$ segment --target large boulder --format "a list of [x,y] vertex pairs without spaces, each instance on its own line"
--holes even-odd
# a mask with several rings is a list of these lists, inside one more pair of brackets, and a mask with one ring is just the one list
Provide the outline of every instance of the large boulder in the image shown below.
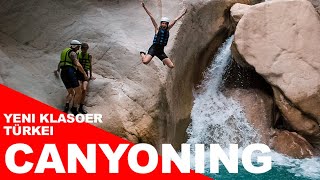
[[277,88],[273,88],[275,101],[278,106],[278,107],[282,113],[283,116],[291,127],[297,132],[307,138],[307,140],[318,147],[320,147],[320,128],[317,122],[304,115],[301,111],[294,107],[290,105],[290,104]]
[[[269,82],[274,89],[278,89],[281,96],[276,96],[276,102],[285,118],[291,123],[293,128],[301,134],[301,128],[304,128],[302,135],[312,135],[308,139],[318,138],[317,132],[319,127],[320,117],[320,53],[319,49],[320,41],[320,20],[319,16],[310,2],[302,0],[285,0],[283,1],[270,1],[252,6],[243,16],[239,22],[236,29],[234,44],[240,56],[251,66]],[[282,95],[285,101],[279,99]],[[291,108],[283,108],[288,106]]]
[[237,3],[231,7],[230,12],[232,17],[235,22],[239,22],[243,15],[248,11],[251,6],[252,5]]
[[270,143],[272,122],[273,120],[273,98],[262,91],[258,89],[250,89],[234,88],[225,90],[225,94],[229,97],[231,97],[240,104],[248,121],[254,128],[260,136],[260,142],[266,144]]
[[[251,89],[233,88],[225,90],[225,94],[231,97],[241,105],[248,121],[257,131],[259,135],[260,139],[260,143],[266,144],[273,149],[278,152],[295,158],[309,158],[318,154],[317,150],[302,136],[294,132],[290,132],[286,130],[273,129],[273,121],[275,113],[272,97],[271,97],[264,92],[260,90],[256,89]],[[298,124],[303,127],[307,125],[304,124]]]
[[285,130],[281,131],[279,130],[275,130],[272,136],[270,146],[272,148],[278,152],[295,158],[309,158],[318,154],[317,153],[316,151],[309,142],[304,139],[303,137],[298,134],[294,132],[290,132]]

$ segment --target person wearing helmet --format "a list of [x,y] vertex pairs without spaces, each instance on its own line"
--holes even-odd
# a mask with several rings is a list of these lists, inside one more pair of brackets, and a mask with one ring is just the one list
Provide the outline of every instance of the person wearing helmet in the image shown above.
[[79,62],[77,58],[77,54],[76,52],[80,49],[81,43],[77,40],[72,40],[69,48],[65,48],[62,52],[60,57],[60,61],[58,65],[58,67],[55,73],[58,74],[61,68],[60,76],[68,92],[68,94],[66,98],[66,104],[64,110],[64,112],[68,113],[69,109],[69,105],[72,100],[73,100],[73,107],[71,108],[71,112],[75,115],[79,114],[78,113],[78,107],[80,102],[81,94],[81,90],[76,74],[76,69],[80,70],[81,73],[83,73],[85,79],[89,79],[88,78],[84,70]]
[[182,18],[185,14],[186,14],[187,10],[186,8],[181,15],[171,22],[170,22],[169,18],[165,17],[162,17],[160,22],[160,26],[159,27],[154,18],[143,2],[142,1],[142,6],[145,10],[146,12],[149,16],[152,22],[155,29],[155,34],[152,46],[148,49],[148,54],[145,54],[145,52],[140,52],[141,59],[144,64],[148,64],[151,61],[154,56],[156,56],[162,61],[164,65],[166,65],[170,68],[174,68],[174,64],[173,63],[164,52],[164,48],[167,44],[169,39],[169,33],[170,29],[174,26],[176,22]]
[[[90,71],[90,75],[89,80],[93,80],[95,79],[92,75],[92,54],[91,56],[88,52],[89,46],[87,43],[82,43],[81,48],[81,52],[78,52],[77,55],[78,59],[84,70],[87,76],[88,76],[88,72]],[[84,76],[78,69],[77,72],[77,76],[80,83],[82,92],[81,97],[79,109],[79,113],[83,114],[87,114],[87,112],[83,108],[87,90],[88,82],[88,80],[84,78]]]

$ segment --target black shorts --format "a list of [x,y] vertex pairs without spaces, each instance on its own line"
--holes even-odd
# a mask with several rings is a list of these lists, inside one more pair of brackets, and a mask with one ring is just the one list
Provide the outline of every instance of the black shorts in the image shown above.
[[152,56],[152,57],[157,56],[162,62],[165,58],[169,58],[168,57],[165,53],[164,50],[164,46],[159,45],[155,44],[154,44],[149,48],[148,53],[148,54]]
[[[85,81],[83,73],[81,71],[77,70],[76,75],[77,73],[77,78],[78,80],[83,82],[84,81]],[[85,70],[87,77],[88,75],[88,70]]]
[[67,67],[60,68],[62,69],[61,72],[61,78],[66,88],[67,89],[79,87],[79,84],[76,73],[76,69],[74,67],[70,66],[65,66]]

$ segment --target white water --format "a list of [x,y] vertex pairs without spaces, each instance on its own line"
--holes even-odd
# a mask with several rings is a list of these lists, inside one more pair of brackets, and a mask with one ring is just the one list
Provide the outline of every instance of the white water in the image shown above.
[[[203,82],[199,89],[194,94],[195,99],[193,108],[191,114],[192,121],[187,130],[189,137],[187,141],[188,144],[219,144],[226,149],[232,143],[240,144],[238,146],[243,148],[250,144],[259,142],[259,136],[255,130],[248,122],[242,108],[239,103],[230,98],[224,96],[220,89],[223,87],[223,75],[227,66],[231,60],[231,52],[230,47],[233,39],[233,35],[221,46],[213,60],[212,64],[207,71]],[[283,167],[294,176],[298,176],[306,178],[316,179],[320,179],[320,158],[304,159],[302,160],[290,158],[275,152],[271,152],[273,163],[273,167],[276,168],[280,166]],[[209,155],[208,151],[206,154]]]
[[233,38],[231,36],[220,48],[207,72],[204,80],[199,91],[194,94],[195,98],[194,105],[191,114],[192,122],[187,130],[189,138],[187,143],[194,144],[219,144],[223,147],[227,147],[232,143],[239,144],[240,148],[246,146],[259,140],[258,135],[256,132],[248,123],[244,113],[239,103],[223,95],[220,89],[222,82],[222,77],[226,67],[229,63],[231,59],[231,52],[230,48]]
[[302,177],[314,180],[319,180],[320,178],[320,157],[314,158],[298,159],[294,159],[275,152],[274,151],[270,153],[273,161],[273,166],[285,166],[288,172],[292,173],[293,174],[298,177]]

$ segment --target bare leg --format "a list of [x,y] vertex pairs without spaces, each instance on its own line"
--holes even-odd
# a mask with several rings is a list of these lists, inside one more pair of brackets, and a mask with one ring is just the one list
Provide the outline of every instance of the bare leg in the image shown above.
[[88,82],[89,81],[83,81],[81,84],[81,92],[82,90],[81,94],[80,103],[79,110],[78,108],[79,113],[83,114],[87,114],[87,112],[83,109],[85,108],[83,108],[86,95],[87,88]]
[[74,98],[75,92],[72,88],[69,88],[68,90],[67,88],[68,94],[66,98],[66,102],[63,112],[68,113],[69,109],[69,105]]
[[87,88],[88,84],[88,81],[84,81],[82,84],[82,93],[81,97],[80,104],[84,104],[85,99],[86,95]]
[[71,112],[75,115],[77,115],[79,113],[78,109],[80,102],[82,93],[81,95],[81,86],[77,86],[79,87],[74,88],[75,93],[73,103],[73,107],[72,105]]
[[148,64],[152,59],[153,57],[152,56],[148,54],[146,55],[142,53],[139,55],[141,55],[141,59],[144,64]]
[[169,58],[165,58],[163,61],[164,64],[166,65],[170,68],[174,68],[174,64],[173,63]]
[[70,103],[74,97],[75,93],[73,89],[74,88],[69,88],[68,90],[67,88],[68,94],[66,98],[66,103]]
[[74,88],[75,92],[74,100],[73,107],[79,108],[78,107],[80,103],[81,97],[82,94],[81,93],[81,86]]

